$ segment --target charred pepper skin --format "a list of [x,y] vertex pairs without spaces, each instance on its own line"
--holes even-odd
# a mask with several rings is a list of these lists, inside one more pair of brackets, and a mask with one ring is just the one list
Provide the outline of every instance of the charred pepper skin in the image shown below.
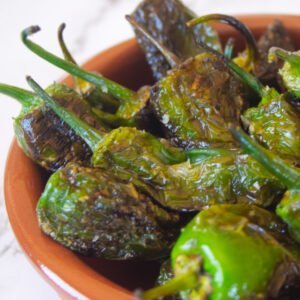
[[140,188],[151,195],[161,205],[170,209],[182,211],[197,211],[207,205],[212,205],[218,203],[236,203],[243,202],[265,206],[270,205],[276,195],[282,191],[282,186],[277,180],[257,164],[230,151],[222,149],[184,151],[179,148],[170,147],[165,140],[160,140],[148,133],[134,128],[124,127],[113,130],[104,136],[59,105],[40,88],[36,82],[28,77],[28,83],[52,109],[80,135],[93,150],[92,166],[109,169],[118,176],[122,176],[123,171],[131,177],[142,182]]
[[262,145],[278,154],[283,158],[291,160],[296,164],[298,164],[300,159],[300,114],[287,99],[285,94],[279,95],[276,94],[268,99],[262,100],[257,107],[254,107],[246,110],[242,116],[244,126],[248,129],[250,136],[256,140]]
[[161,295],[165,295],[180,292],[181,299],[205,299],[218,300],[247,299],[272,299],[281,295],[281,290],[285,287],[299,286],[300,280],[300,269],[299,260],[294,256],[293,252],[298,249],[297,245],[287,236],[286,227],[275,215],[270,212],[255,206],[239,205],[217,205],[202,211],[185,227],[172,249],[171,256],[172,265],[175,277],[163,286],[147,291],[142,295],[144,300],[156,299]]
[[[211,26],[205,24],[201,24],[190,30],[186,25],[186,22],[195,17],[195,14],[188,9],[178,0],[144,0],[135,10],[132,14],[132,17],[145,28],[157,41],[176,55],[183,61],[200,53],[202,51],[197,44],[198,39],[219,51],[223,50],[218,36]],[[138,43],[146,54],[146,58],[153,72],[154,77],[158,80],[164,77],[170,68],[169,64],[165,58],[151,41],[137,31],[135,31]]]
[[220,149],[220,154],[209,155],[204,152],[202,161],[193,163],[189,161],[172,164],[163,157],[158,150],[157,141],[146,132],[140,132],[132,128],[123,127],[110,132],[106,137],[97,147],[92,158],[92,164],[97,167],[108,168],[113,172],[120,175],[123,169],[130,173],[133,178],[140,178],[147,186],[147,191],[164,206],[175,210],[186,211],[197,211],[206,206],[223,203],[241,203],[255,204],[266,207],[276,201],[281,194],[283,189],[280,183],[250,157]]
[[279,47],[289,51],[293,51],[295,49],[291,40],[290,36],[282,22],[278,20],[276,20],[269,25],[267,29],[259,39],[257,44],[259,52],[259,55],[253,70],[254,75],[265,85],[274,86],[282,86],[281,80],[277,74],[282,65],[280,61],[270,63],[268,60],[268,53],[271,47]]
[[[48,171],[55,171],[71,161],[76,161],[88,164],[92,154],[89,148],[83,140],[66,124],[57,117],[52,110],[46,107],[41,99],[27,91],[14,87],[0,84],[0,92],[15,98],[22,103],[22,109],[20,115],[14,119],[14,129],[18,143],[28,157]],[[47,88],[47,92],[63,106],[68,108],[71,111],[101,132],[106,132],[108,127],[98,120],[92,113],[88,104],[74,91],[64,85],[58,84],[53,84]]]
[[241,83],[231,73],[223,61],[213,54],[209,53],[202,53],[188,60],[181,65],[171,70],[166,77],[160,80],[152,89],[150,102],[158,118],[167,130],[167,133],[175,145],[188,149],[203,147],[217,147],[234,148],[234,141],[228,129],[228,123],[238,124],[240,116],[247,104],[243,97],[245,91]]
[[300,169],[294,167],[275,154],[259,145],[251,139],[240,129],[231,129],[234,136],[240,143],[244,150],[251,155],[267,169],[271,173],[279,179],[288,189],[283,196],[283,197],[277,206],[276,211],[277,215],[281,217],[284,222],[288,225],[290,234],[292,235],[294,239],[300,242],[300,202]]
[[162,208],[154,204],[150,197],[140,192],[133,183],[120,181],[104,170],[80,166],[74,163],[70,163],[64,168],[58,171],[51,176],[37,206],[37,213],[40,226],[45,233],[55,240],[72,250],[85,255],[91,255],[107,259],[120,260],[138,259],[149,260],[157,259],[168,255],[171,246],[174,242],[180,230],[180,218],[178,214],[168,212]]

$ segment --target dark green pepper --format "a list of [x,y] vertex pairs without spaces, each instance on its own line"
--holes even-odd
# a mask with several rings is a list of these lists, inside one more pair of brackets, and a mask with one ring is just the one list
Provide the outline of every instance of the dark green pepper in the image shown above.
[[[16,87],[0,84],[0,92],[16,99],[22,104],[22,110],[18,117],[14,119],[14,129],[17,140],[19,144],[27,156],[47,170],[54,171],[71,161],[76,161],[84,163],[89,163],[91,155],[91,151],[84,141],[78,136],[75,133],[68,125],[61,121],[53,111],[45,106],[43,101],[33,93]],[[87,102],[78,94],[73,90],[64,85],[58,84],[53,84],[47,88],[47,92],[58,102],[84,120],[90,125],[103,133],[108,132],[108,127],[101,122],[91,110]]]
[[244,126],[248,129],[251,136],[269,149],[277,153],[283,157],[292,160],[296,163],[298,163],[300,158],[300,114],[287,100],[287,94],[279,94],[274,88],[264,87],[258,79],[245,70],[241,68],[233,62],[228,60],[219,53],[210,49],[216,56],[222,57],[222,58],[230,69],[235,75],[239,79],[261,97],[261,100],[257,107],[248,108],[241,117]]
[[272,299],[278,297],[285,288],[299,287],[300,281],[300,267],[298,258],[294,253],[298,252],[298,247],[287,235],[285,226],[275,215],[270,212],[254,206],[240,205],[218,205],[202,211],[184,228],[171,253],[172,266],[175,275],[173,279],[161,286],[140,294],[143,300],[158,299],[162,296],[180,292],[181,299],[222,300],[237,299]]
[[[188,148],[203,146],[232,147],[233,140],[227,128],[229,122],[238,124],[241,112],[247,105],[241,96],[244,88],[230,72],[222,60],[210,53],[203,53],[189,60],[169,73],[167,77],[158,82],[152,89],[150,103],[159,119],[167,130],[169,135],[174,137],[176,143]],[[102,111],[100,116],[95,112],[103,120],[111,118],[110,124],[116,124],[118,119],[128,120],[117,124],[123,126],[134,125],[133,118],[145,105],[148,89],[136,93],[96,74],[84,71],[73,64],[63,60],[46,51],[28,39],[28,35],[37,31],[37,27],[32,27],[22,32],[23,41],[28,48],[46,60],[78,77],[96,85],[116,97],[123,100],[124,106],[120,106],[116,114],[112,116],[104,115]]]
[[260,146],[252,140],[241,130],[237,129],[232,129],[233,133],[235,137],[241,144],[245,151],[254,157],[259,162],[270,172],[275,176],[288,188],[276,209],[276,213],[288,224],[289,230],[293,237],[300,243],[300,170],[292,166],[280,158],[270,151]]
[[180,218],[178,214],[168,212],[154,203],[150,197],[140,192],[134,183],[121,181],[105,170],[80,166],[74,163],[70,163],[65,167],[52,175],[48,181],[37,206],[37,213],[40,226],[45,233],[55,240],[74,251],[87,255],[91,255],[107,259],[120,260],[138,259],[151,260],[166,256],[179,233],[180,227]]
[[94,154],[92,158],[92,165],[110,170],[119,177],[127,179],[133,178],[143,182],[142,189],[148,193],[162,205],[175,210],[188,211],[200,210],[203,206],[219,203],[229,203],[243,202],[265,206],[270,205],[282,190],[281,184],[253,160],[246,156],[223,149],[195,149],[186,152],[179,148],[172,147],[164,140],[160,140],[148,133],[134,128],[121,127],[112,131],[104,136],[71,114],[65,109],[57,105],[54,100],[41,89],[32,79],[27,79],[30,85],[48,105],[88,143]]
[[[145,28],[158,43],[172,52],[182,61],[199,54],[202,50],[198,45],[198,41],[205,43],[221,52],[222,48],[218,35],[212,27],[206,24],[200,24],[190,30],[185,23],[195,17],[195,14],[188,9],[178,0],[143,0],[131,15],[136,22]],[[142,34],[139,30],[135,30],[137,40],[146,55],[147,60],[152,69],[154,77],[158,80],[164,77],[172,66],[156,46],[151,39]]]
[[297,98],[300,98],[300,56],[299,52],[291,52],[278,48],[274,47],[270,49],[269,57],[271,61],[275,59],[277,57],[281,59],[285,62],[283,66],[279,71],[279,73],[281,76],[284,84],[288,91],[293,93]]
[[271,86],[282,86],[281,80],[278,77],[278,70],[283,66],[279,61],[270,63],[268,59],[268,53],[271,47],[279,47],[289,51],[293,51],[294,47],[289,34],[281,21],[275,20],[269,25],[258,41],[257,45],[259,53],[258,58],[254,66],[253,73],[263,84]]

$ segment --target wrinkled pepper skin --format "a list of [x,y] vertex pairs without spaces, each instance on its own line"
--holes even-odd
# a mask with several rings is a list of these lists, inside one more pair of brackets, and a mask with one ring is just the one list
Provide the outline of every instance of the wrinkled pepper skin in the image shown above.
[[228,123],[238,124],[241,113],[248,106],[243,97],[245,90],[239,80],[234,77],[222,60],[212,53],[202,53],[193,58],[188,60],[177,68],[171,70],[166,77],[160,80],[154,87],[151,94],[150,102],[158,118],[164,126],[169,136],[176,145],[187,149],[199,147],[223,147],[230,148],[234,146],[234,141],[228,129]]
[[[91,156],[91,152],[89,148],[86,144],[69,126],[59,119],[53,111],[45,106],[42,100],[33,95],[32,105],[22,110],[20,114],[14,121],[14,130],[19,144],[27,156],[47,170],[51,171],[55,171],[71,161],[76,161],[88,164]],[[47,88],[47,92],[62,105],[67,108],[78,116],[86,121],[91,126],[102,132],[106,132],[107,128],[104,124],[95,117],[91,111],[90,107],[85,100],[80,97],[76,92],[64,85],[58,84],[53,84]]]
[[37,206],[37,213],[40,226],[45,233],[55,240],[74,251],[87,255],[93,255],[101,258],[118,260],[139,259],[153,260],[168,255],[171,246],[175,240],[180,230],[179,224],[180,218],[177,214],[168,212],[153,203],[150,197],[140,192],[133,183],[123,182],[115,178],[108,172],[104,170],[85,167],[80,166],[74,163],[70,163],[64,168],[58,171],[51,176]]
[[[195,14],[188,9],[178,0],[144,0],[135,10],[132,15],[136,21],[142,25],[157,41],[179,57],[183,61],[201,52],[201,50],[197,44],[197,39],[220,51],[222,50],[221,44],[217,34],[212,27],[206,24],[200,24],[190,30],[185,23],[195,17]],[[153,72],[154,77],[158,80],[165,76],[170,66],[158,49],[146,37],[135,31],[138,43],[146,54],[146,58]]]
[[257,44],[259,52],[259,56],[255,63],[253,72],[256,77],[265,85],[274,86],[282,85],[281,81],[277,74],[279,69],[282,67],[282,63],[279,61],[270,63],[268,60],[268,52],[271,47],[279,47],[289,51],[293,51],[294,47],[290,36],[282,22],[278,20],[276,20],[269,25],[267,29],[259,39]]
[[300,242],[300,173],[300,169],[291,165],[269,150],[264,148],[251,139],[240,129],[232,129],[233,134],[238,142],[239,141],[245,152],[252,156],[271,173],[278,178],[284,186],[288,189],[279,203],[276,208],[276,212],[288,226],[290,233],[297,242]]
[[281,95],[277,95],[266,100],[261,101],[258,106],[246,110],[242,117],[243,123],[248,130],[251,136],[261,144],[270,150],[276,153],[282,157],[298,163],[300,159],[300,114],[287,100],[285,94]]
[[[220,149],[198,149],[185,152],[180,148],[171,147],[165,140],[160,140],[149,133],[128,127],[122,127],[115,129],[103,136],[93,128],[56,103],[33,79],[27,78],[28,82],[37,94],[66,122],[81,136],[85,139],[93,151],[93,156],[91,162],[93,166],[111,170],[117,177],[124,176],[128,180],[132,178],[143,183],[139,187],[151,195],[162,206],[181,211],[197,211],[205,206],[220,203],[235,203],[239,202],[269,206],[277,195],[282,191],[282,186],[278,181],[255,162],[251,163],[246,158],[228,150]],[[252,174],[256,177],[249,178]]]
[[[292,240],[288,238],[284,224],[270,212],[254,206],[240,205],[220,205],[211,207],[201,212],[184,228],[171,253],[172,265],[175,272],[175,276],[185,271],[186,266],[179,263],[183,260],[193,260],[199,255],[203,261],[203,272],[211,279],[211,292],[208,298],[212,300],[247,299],[268,299],[280,295],[280,290],[285,286],[300,285],[300,271],[299,262],[291,252],[296,247]],[[190,299],[189,295],[197,296],[197,286],[187,294],[182,294],[182,299]]]
[[[121,176],[122,171],[126,171],[126,177],[130,173],[132,177],[143,181],[146,185],[148,192],[164,206],[175,210],[188,211],[200,210],[205,206],[220,203],[244,203],[268,206],[280,196],[283,190],[281,184],[253,159],[247,156],[228,152],[210,156],[208,150],[207,158],[195,163],[189,161],[173,164],[165,158],[165,148],[146,132],[142,132],[135,129],[122,127],[111,131],[97,147],[92,158],[92,164],[97,167],[108,168],[117,175]],[[170,147],[166,149],[171,153],[175,153],[179,149]]]

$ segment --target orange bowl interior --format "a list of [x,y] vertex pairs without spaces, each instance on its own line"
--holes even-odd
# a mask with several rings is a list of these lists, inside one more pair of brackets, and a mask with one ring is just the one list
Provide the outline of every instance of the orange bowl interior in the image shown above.
[[[89,258],[78,255],[61,246],[42,233],[39,229],[35,213],[36,204],[48,177],[46,173],[27,158],[17,144],[16,140],[13,140],[6,164],[4,188],[7,211],[14,233],[27,256],[41,274],[59,293],[63,298],[70,299],[84,296],[91,299],[133,299],[132,291],[137,287],[146,288],[152,286],[159,271],[159,264],[151,262],[129,262],[107,261],[101,259]],[[136,89],[145,84],[151,84],[153,81],[150,70],[145,61],[144,56],[134,39],[115,46],[104,52],[97,55],[84,65],[86,69],[99,72],[108,77],[131,88]],[[260,15],[240,16],[239,18],[248,25],[256,37],[260,36],[270,22],[276,19],[282,20],[292,37],[296,48],[300,49],[300,16]],[[228,26],[217,24],[216,28],[220,34],[223,42],[232,36],[236,39],[238,50],[242,49],[244,41],[238,33]],[[63,81],[72,85],[72,79],[68,77]],[[54,79],[49,78],[49,83]]]

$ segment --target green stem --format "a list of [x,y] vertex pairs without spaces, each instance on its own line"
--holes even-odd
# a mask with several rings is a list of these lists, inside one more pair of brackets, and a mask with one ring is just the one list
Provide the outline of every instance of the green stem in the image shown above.
[[210,14],[208,15],[207,15],[190,20],[187,24],[187,26],[193,26],[200,23],[211,21],[218,21],[232,26],[241,33],[244,37],[246,41],[247,45],[247,57],[246,66],[248,66],[257,59],[258,55],[258,50],[256,42],[254,37],[252,33],[247,26],[235,18],[234,17],[222,14]]
[[26,79],[29,85],[42,100],[65,122],[86,142],[93,151],[95,151],[99,143],[104,137],[96,130],[71,113],[66,109],[57,104],[54,99],[49,96],[31,77],[27,76]]
[[[199,276],[196,272],[190,273],[183,274],[170,280],[163,285],[161,286],[155,287],[147,291],[146,291],[141,294],[143,300],[151,300],[158,299],[165,296],[172,295],[178,292],[198,287],[199,283]],[[200,297],[199,300],[201,300]]]
[[212,149],[214,148],[206,148],[208,149],[202,148],[204,149],[197,149],[187,150],[186,153],[187,158],[189,159],[192,164],[203,161],[204,160],[208,158],[210,158],[218,156],[233,156],[234,154],[234,152],[232,151],[220,148],[218,149],[219,148]]
[[232,59],[234,47],[234,40],[233,38],[229,38],[227,41],[227,42],[224,49],[224,55],[228,60]]
[[74,59],[68,49],[64,41],[63,34],[64,31],[66,27],[66,25],[67,24],[63,23],[59,26],[58,31],[58,36],[59,44],[65,59],[70,62],[74,64],[75,65],[77,65],[76,61]]
[[266,90],[265,88],[259,80],[254,76],[245,70],[240,67],[232,61],[227,59],[224,55],[200,41],[198,41],[198,45],[202,48],[218,57],[221,60],[225,63],[230,70],[243,84],[247,86],[254,91],[262,98],[265,94]]
[[144,26],[136,21],[133,16],[127,15],[126,14],[126,18],[128,22],[132,25],[134,29],[138,31],[150,41],[161,53],[165,58],[171,67],[172,68],[173,68],[182,62],[180,60],[174,53],[169,50],[163,45],[153,38],[151,35]]
[[232,135],[241,145],[246,153],[250,154],[252,156],[266,168],[270,172],[280,180],[284,185],[290,189],[296,188],[300,188],[300,171],[290,166],[285,162],[277,156],[270,151],[264,148],[257,143],[253,140],[239,128],[231,128]]
[[83,79],[93,84],[99,88],[103,93],[108,93],[120,100],[122,102],[138,102],[137,93],[102,76],[91,72],[86,71],[82,69],[70,62],[64,60],[47,51],[41,47],[37,44],[28,39],[29,36],[36,33],[41,30],[39,26],[32,26],[22,31],[21,36],[23,43],[33,52],[42,58],[56,66],[62,69],[75,76]]
[[300,55],[295,54],[295,53],[276,47],[272,47],[269,51],[269,59],[272,60],[273,60],[274,56],[279,58],[283,60],[284,61],[286,61],[292,65],[295,65],[300,68]]
[[0,82],[0,93],[8,96],[13,98],[19,102],[22,106],[27,107],[33,106],[33,100],[35,96],[35,94],[29,91],[17,87],[4,84],[1,84]]

